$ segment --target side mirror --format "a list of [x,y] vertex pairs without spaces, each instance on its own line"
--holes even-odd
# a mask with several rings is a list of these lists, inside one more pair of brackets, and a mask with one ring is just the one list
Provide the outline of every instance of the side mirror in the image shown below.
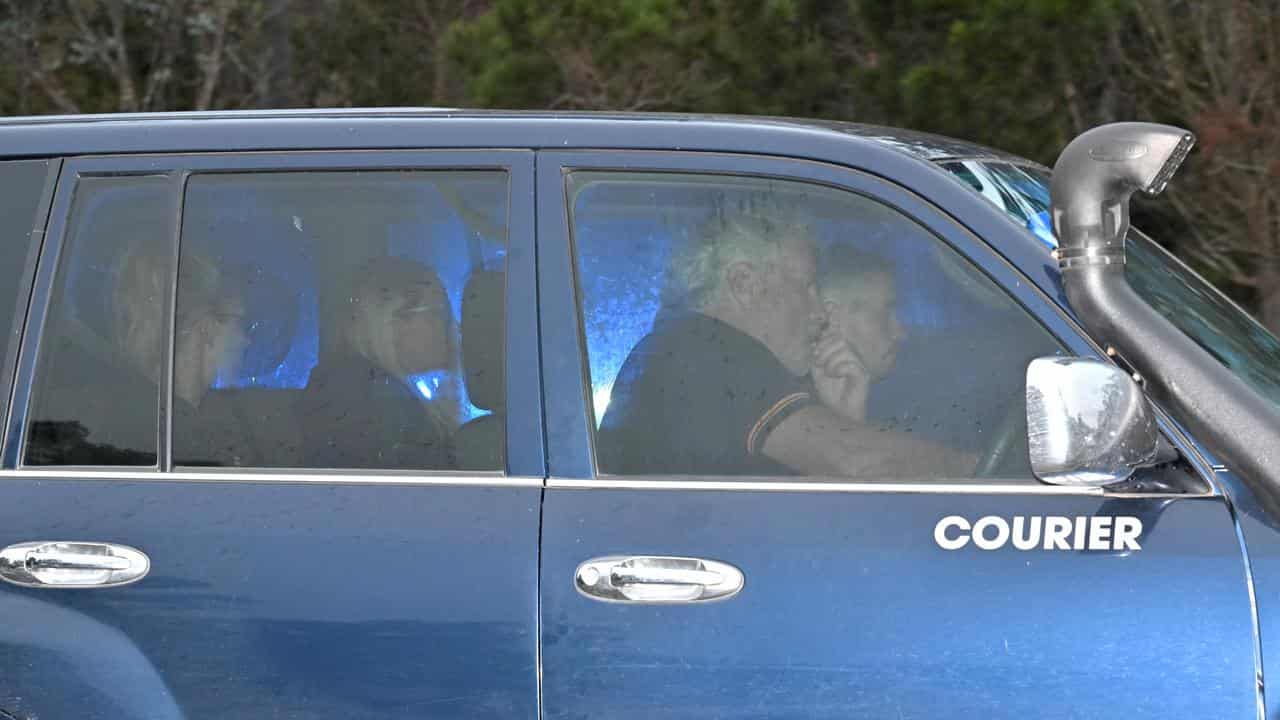
[[1149,402],[1136,383],[1126,372],[1111,364],[1084,358],[1041,357],[1033,360],[1028,367],[1026,377],[1026,403],[1029,451],[1033,473],[1045,483],[1079,486],[1104,486],[1127,480],[1136,469],[1157,463],[1160,446],[1160,434]]

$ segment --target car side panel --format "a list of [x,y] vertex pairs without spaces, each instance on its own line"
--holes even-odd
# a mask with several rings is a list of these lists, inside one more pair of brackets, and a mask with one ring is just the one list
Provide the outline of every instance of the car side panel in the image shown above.
[[1256,607],[1261,669],[1259,687],[1264,696],[1265,717],[1274,720],[1280,717],[1280,696],[1275,687],[1268,688],[1265,680],[1280,671],[1280,614],[1280,604],[1277,600],[1280,592],[1280,521],[1270,516],[1264,506],[1239,475],[1227,468],[1222,468],[1216,474],[1233,506],[1239,529],[1242,545],[1246,550]]
[[[842,493],[552,489],[547,494],[543,537],[544,705],[546,718],[612,717],[829,718],[869,717],[1149,718],[1252,717],[1256,714],[1252,620],[1240,554],[1227,509],[1218,498],[1176,500],[1144,531],[1138,552],[993,549],[942,550],[934,541],[934,526],[942,517],[1147,515],[1157,501],[1030,495]],[[745,573],[745,587],[735,598],[701,605],[656,606],[601,603],[578,593],[572,580],[578,562],[604,555],[678,555],[733,563]]]
[[[45,589],[0,585],[0,717],[149,719],[221,717],[368,718],[442,717],[535,719],[538,715],[538,535],[543,466],[534,283],[532,153],[469,154],[466,160],[388,153],[344,160],[352,166],[509,166],[512,172],[505,351],[523,361],[507,363],[507,474],[341,472],[93,470],[78,468],[14,470],[29,384],[22,385],[7,434],[6,469],[0,469],[0,546],[40,540],[116,543],[139,548],[151,558],[151,573],[136,584],[106,589]],[[19,377],[29,383],[35,367],[26,348],[35,346],[55,272],[51,258],[63,232],[70,197],[60,190],[39,272]],[[328,166],[333,157],[200,157],[201,166]],[[161,158],[70,159],[66,165],[99,170],[144,170],[167,162]]]
[[536,717],[536,580],[539,489],[285,484],[280,483],[54,480],[4,477],[0,546],[35,539],[89,539],[135,546],[151,556],[152,573],[141,583],[105,591],[37,590],[0,585],[0,708],[20,717],[138,718],[263,717],[401,718],[406,717]]
[[[887,173],[874,157],[830,157],[897,183],[887,189],[836,166],[790,166],[761,157],[678,154],[541,152],[539,158],[541,321],[545,367],[550,477],[543,510],[542,623],[543,712],[546,718],[621,717],[821,718],[876,717],[1257,717],[1254,619],[1248,577],[1231,510],[1216,491],[1202,497],[1130,497],[1039,485],[1033,478],[953,489],[924,477],[910,490],[867,483],[833,492],[787,487],[786,478],[771,478],[775,492],[759,492],[725,477],[716,488],[698,489],[698,477],[599,477],[594,464],[571,250],[562,191],[561,167],[649,168],[796,175],[881,195],[934,230],[1028,307],[1077,355],[1092,356],[1099,351],[1057,310],[1052,260],[1041,245],[1030,263],[1003,243],[1017,228],[958,183],[930,169]],[[742,593],[721,602],[670,606],[605,603],[586,598],[574,587],[574,571],[584,560],[614,555],[683,556],[728,562],[746,573]],[[1136,516],[1146,525],[1138,551],[941,549],[933,538],[937,521],[952,514],[968,518]]]

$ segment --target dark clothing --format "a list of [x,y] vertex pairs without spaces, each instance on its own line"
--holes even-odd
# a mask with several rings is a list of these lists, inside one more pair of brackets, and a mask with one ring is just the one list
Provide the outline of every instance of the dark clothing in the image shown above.
[[[153,466],[157,463],[160,397],[157,384],[140,372],[119,362],[105,361],[62,342],[51,365],[44,385],[38,389],[28,435],[25,463],[32,465]],[[172,411],[174,465],[243,466],[257,463],[240,422],[215,403],[203,403],[198,409],[175,394]]]
[[105,362],[80,352],[73,354],[78,348],[64,346],[55,354],[34,397],[26,444],[25,463],[31,465],[156,466],[159,431],[159,394],[157,385],[142,374],[117,363]]
[[402,381],[387,374],[361,356],[345,355],[325,362],[314,369],[298,406],[299,419],[303,432],[304,455],[301,462],[308,467],[441,470],[454,469],[456,465],[446,428],[433,418],[426,401]]
[[791,374],[766,346],[750,336],[718,320],[697,312],[658,319],[653,329],[630,353],[613,384],[610,404],[602,420],[597,439],[598,458],[602,472],[613,474],[788,475],[793,472],[763,455],[762,448],[769,433],[794,412],[813,403],[808,380]]
[[206,395],[197,409],[175,394],[173,401],[173,461],[175,466],[248,467],[271,465],[259,452],[258,445],[250,439],[251,425],[233,412],[233,406],[221,401],[226,391],[213,390]]

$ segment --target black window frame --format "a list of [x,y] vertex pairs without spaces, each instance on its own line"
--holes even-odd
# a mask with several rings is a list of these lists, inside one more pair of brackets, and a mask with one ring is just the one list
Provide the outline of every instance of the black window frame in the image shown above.
[[[65,160],[53,193],[45,242],[37,264],[24,336],[20,342],[11,411],[5,427],[3,455],[7,467],[56,475],[72,471],[199,474],[209,476],[250,474],[282,477],[323,474],[401,477],[408,475],[474,477],[479,480],[497,477],[544,477],[545,467],[537,335],[537,302],[534,257],[534,152],[526,149],[415,149],[411,150],[362,150],[187,154],[83,157]],[[195,174],[309,171],[371,171],[500,170],[508,176],[508,233],[505,268],[506,276],[504,359],[519,358],[521,362],[504,362],[506,408],[505,469],[494,471],[255,467],[235,468],[174,468],[171,444],[172,345],[176,284],[171,281],[165,309],[167,356],[162,364],[160,421],[157,431],[158,466],[154,467],[94,466],[23,466],[26,421],[59,263],[67,241],[71,208],[78,181],[84,176],[170,175],[178,185],[175,196],[178,205],[173,224],[174,279],[176,275],[187,178]]]

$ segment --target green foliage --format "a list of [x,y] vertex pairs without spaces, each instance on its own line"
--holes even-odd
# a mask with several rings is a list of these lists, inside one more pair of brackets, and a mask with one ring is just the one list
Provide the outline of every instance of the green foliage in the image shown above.
[[468,98],[483,106],[593,108],[814,115],[825,113],[841,81],[824,27],[834,25],[830,12],[841,5],[801,0],[616,0],[612,2],[513,0],[497,0],[489,13],[456,28],[451,43],[454,58],[466,79]]
[[409,105],[707,112],[822,117],[910,127],[983,142],[1048,163],[1072,136],[1091,125],[1123,119],[1149,119],[1191,126],[1203,139],[1175,188],[1158,203],[1160,217],[1137,209],[1142,225],[1182,244],[1177,249],[1263,311],[1269,325],[1280,328],[1280,206],[1274,198],[1280,105],[1280,25],[1273,0],[1237,0],[1227,4],[1190,0],[0,0],[0,114],[280,106],[376,106]]
[[1049,163],[1075,133],[1101,120],[1099,101],[1116,92],[1110,28],[1124,19],[1121,0],[867,0],[861,7],[875,44],[882,49],[883,62],[864,76],[896,123],[993,144]]
[[484,9],[482,3],[468,0],[324,0],[324,7],[296,14],[292,37],[297,52],[296,85],[307,96],[304,104],[324,106],[395,106],[450,105],[460,103],[462,79],[444,51],[451,28]]
[[990,143],[1046,161],[1082,126],[1098,120],[1099,107],[1089,103],[1110,91],[1108,61],[1109,26],[1122,19],[1124,0],[749,0],[556,0],[495,0],[489,12],[455,27],[449,45],[470,102],[481,106],[667,110],[813,116],[899,124]]

